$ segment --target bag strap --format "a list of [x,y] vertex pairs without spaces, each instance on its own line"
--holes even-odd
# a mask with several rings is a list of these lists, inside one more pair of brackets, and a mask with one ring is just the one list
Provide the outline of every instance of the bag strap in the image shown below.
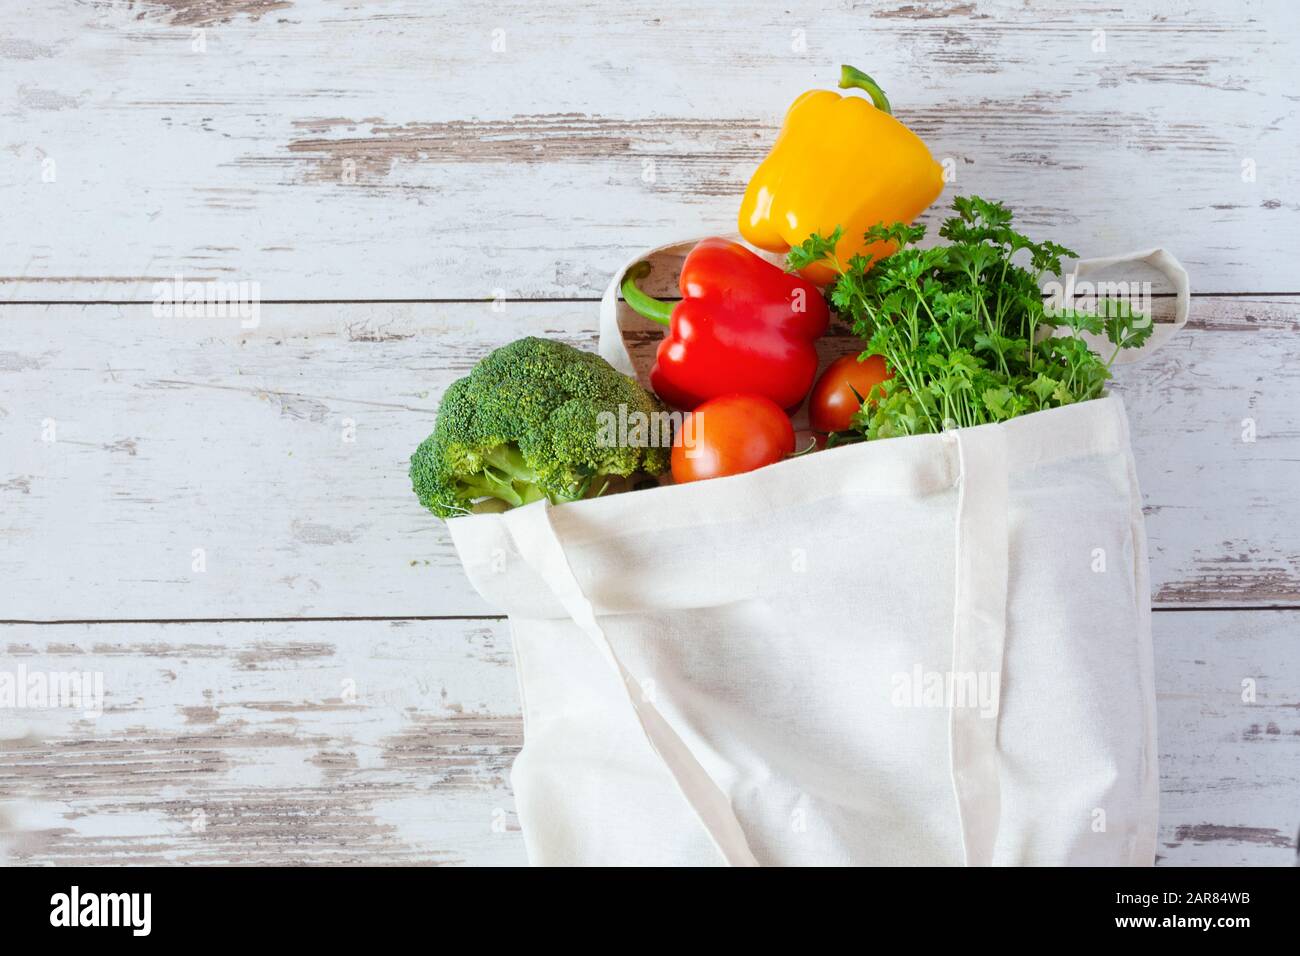
[[639,254],[625,262],[614,274],[606,288],[600,304],[599,344],[598,353],[616,369],[626,375],[636,378],[635,368],[626,347],[618,318],[619,313],[618,304],[622,280],[627,271],[638,262],[651,258],[661,253],[684,247],[693,247],[701,239],[686,239],[666,243]]
[[[1076,282],[1115,266],[1139,262],[1146,263],[1166,277],[1175,291],[1175,315],[1173,323],[1155,323],[1151,336],[1141,347],[1121,350],[1113,362],[1117,365],[1138,363],[1148,357],[1169,341],[1186,325],[1190,309],[1190,284],[1187,272],[1174,256],[1162,248],[1153,248],[1113,256],[1077,260],[1071,281]],[[692,248],[702,237],[666,243],[639,254],[625,262],[614,274],[606,288],[600,304],[599,352],[615,369],[635,378],[636,372],[619,323],[618,303],[622,278],[634,264],[664,252]],[[1105,354],[1105,340],[1084,334],[1096,352]]]
[[[1000,424],[945,432],[943,438],[956,446],[959,466],[954,588],[954,618],[949,737],[951,777],[958,808],[965,865],[990,866],[999,828],[1000,798],[997,735],[1005,638],[1009,555],[1008,474],[1004,429]],[[958,693],[969,693],[972,681],[975,689],[993,684],[993,701],[959,700]]]
[[[719,237],[745,245],[741,235],[718,232],[694,238],[681,239],[663,244],[641,253],[624,263],[614,274],[603,295],[600,306],[599,342],[598,351],[613,367],[627,375],[636,377],[634,366],[624,340],[623,331],[620,326],[618,305],[622,280],[628,269],[639,262],[666,252],[680,252],[683,257],[704,238]],[[747,246],[753,252],[768,261],[779,265],[784,257]],[[662,328],[638,317],[636,321],[645,323],[645,327],[663,333]]]
[[630,706],[652,748],[674,780],[678,789],[729,866],[758,866],[727,797],[647,697],[644,690],[621,662],[599,623],[593,607],[574,574],[552,523],[549,502],[542,501],[506,512],[504,522],[522,559],[544,580],[575,623],[591,638],[617,676]]
[[[1175,292],[1175,314],[1173,323],[1154,323],[1151,335],[1141,347],[1120,350],[1113,364],[1132,364],[1143,361],[1173,338],[1187,323],[1190,306],[1190,286],[1187,272],[1174,256],[1162,248],[1153,248],[1109,257],[1083,259],[1076,262],[1071,282],[1076,283],[1092,275],[1120,265],[1142,262],[1157,270],[1169,281]],[[1106,355],[1106,339],[1085,334],[1084,337],[1098,354]]]

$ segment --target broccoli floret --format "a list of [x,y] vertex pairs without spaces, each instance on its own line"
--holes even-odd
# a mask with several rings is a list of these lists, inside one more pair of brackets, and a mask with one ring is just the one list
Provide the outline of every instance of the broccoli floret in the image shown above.
[[[599,356],[553,341],[529,336],[497,349],[481,361],[468,376],[453,383],[442,398],[433,432],[411,457],[410,476],[420,503],[442,519],[467,514],[491,498],[512,508],[548,497],[554,504],[599,495],[613,476],[625,477],[640,472],[658,476],[669,468],[669,447],[623,447],[611,439],[609,422],[643,413],[652,424],[664,407],[634,380],[620,373]],[[602,411],[616,417],[601,419]]]

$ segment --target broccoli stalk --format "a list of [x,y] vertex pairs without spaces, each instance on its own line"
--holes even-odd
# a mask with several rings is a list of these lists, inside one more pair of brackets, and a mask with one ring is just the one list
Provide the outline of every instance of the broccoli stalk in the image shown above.
[[669,448],[620,446],[608,441],[610,430],[601,426],[603,415],[652,414],[663,410],[656,398],[597,356],[560,343],[527,337],[496,350],[444,393],[433,432],[412,455],[410,475],[420,502],[442,518],[468,514],[493,501],[512,508],[544,499],[559,503],[601,494],[612,479],[637,473],[660,474],[669,468]]
[[584,477],[566,487],[548,489],[541,484],[538,473],[528,466],[518,448],[513,445],[503,445],[482,456],[483,464],[482,471],[459,479],[458,487],[469,499],[494,498],[516,507],[546,498],[555,503],[578,500],[586,496],[592,485],[592,476]]
[[537,474],[528,467],[518,449],[510,445],[502,445],[483,456],[483,466],[481,471],[460,477],[457,482],[457,490],[465,497],[471,499],[495,498],[513,506],[519,506],[546,497],[546,493],[537,483]]

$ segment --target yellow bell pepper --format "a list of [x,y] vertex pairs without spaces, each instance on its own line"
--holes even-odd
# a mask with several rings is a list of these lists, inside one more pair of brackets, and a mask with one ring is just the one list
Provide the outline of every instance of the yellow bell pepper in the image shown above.
[[[815,232],[828,237],[838,225],[844,230],[835,252],[841,263],[858,254],[869,254],[879,260],[895,250],[887,243],[867,243],[863,235],[870,225],[910,222],[935,200],[943,188],[943,172],[922,140],[892,116],[889,102],[877,84],[865,73],[843,65],[839,87],[865,89],[872,101],[827,90],[809,90],[793,102],[772,150],[753,175],[744,196],[739,217],[739,232],[754,246],[777,253],[786,252]],[[816,264],[803,271],[805,277],[821,285],[836,277],[827,265]]]

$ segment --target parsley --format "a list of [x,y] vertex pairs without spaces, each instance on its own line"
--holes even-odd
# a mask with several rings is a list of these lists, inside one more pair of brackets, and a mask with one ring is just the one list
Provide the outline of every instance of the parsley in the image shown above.
[[[838,436],[836,442],[917,434],[990,423],[1102,396],[1115,357],[1122,348],[1140,346],[1151,333],[1151,317],[1135,312],[1126,301],[1101,300],[1095,312],[1047,309],[1039,286],[1044,277],[1061,274],[1063,258],[1078,255],[1054,242],[1035,242],[1011,228],[1013,213],[1003,204],[973,197],[958,197],[939,234],[950,243],[926,249],[916,248],[926,228],[899,223],[871,227],[865,235],[869,242],[889,242],[897,251],[878,261],[859,255],[842,264],[834,253],[842,231],[839,227],[829,236],[814,234],[787,255],[787,268],[793,272],[820,261],[840,275],[826,292],[832,305],[869,344],[863,355],[883,356],[895,376],[875,388],[853,420],[854,433]],[[1104,335],[1115,348],[1105,361],[1089,348],[1081,333]]]

